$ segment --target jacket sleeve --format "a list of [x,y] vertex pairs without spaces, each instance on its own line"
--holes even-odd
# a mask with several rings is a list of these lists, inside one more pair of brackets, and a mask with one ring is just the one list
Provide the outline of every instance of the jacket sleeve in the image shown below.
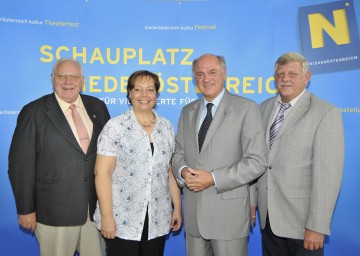
[[28,214],[36,211],[35,204],[35,183],[36,175],[35,171],[36,165],[36,122],[34,116],[28,107],[24,107],[18,116],[17,123],[10,147],[9,156],[9,167],[8,172],[14,195],[18,214]]
[[178,123],[178,129],[177,134],[175,138],[175,151],[172,158],[172,164],[174,177],[176,178],[177,182],[180,187],[184,187],[185,186],[184,179],[181,177],[180,168],[187,166],[184,150],[184,139],[183,118],[183,111],[181,111],[181,114]]
[[265,134],[259,108],[255,103],[250,105],[245,116],[241,130],[241,144],[240,146],[243,153],[241,159],[231,166],[212,170],[216,181],[217,192],[220,193],[230,190],[249,183],[257,178],[264,173],[267,164],[266,157],[266,151]]
[[330,225],[334,209],[340,189],[342,177],[344,160],[344,133],[341,113],[337,108],[333,107],[323,117],[317,129],[314,137],[313,152],[313,160],[312,181],[311,198],[309,210],[307,219],[306,228],[323,234],[330,235]]

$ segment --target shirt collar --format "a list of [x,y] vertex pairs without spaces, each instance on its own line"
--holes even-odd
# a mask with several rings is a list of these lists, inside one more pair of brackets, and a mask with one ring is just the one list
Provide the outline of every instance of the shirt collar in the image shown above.
[[[224,87],[223,90],[221,92],[212,102],[217,109],[224,95],[225,91]],[[207,102],[208,103],[210,102],[208,101],[204,98],[203,97],[202,106],[202,107],[206,109]]]
[[[306,89],[304,89],[300,94],[289,102],[290,103],[293,108],[295,105],[304,93],[305,93]],[[280,95],[279,95],[276,100],[276,103],[280,103],[281,105],[283,103]]]
[[69,109],[70,105],[74,104],[78,107],[83,107],[83,105],[80,95],[78,95],[78,96],[74,103],[69,103],[61,99],[56,93],[57,92],[54,92],[56,99],[58,102],[63,112],[65,112]]

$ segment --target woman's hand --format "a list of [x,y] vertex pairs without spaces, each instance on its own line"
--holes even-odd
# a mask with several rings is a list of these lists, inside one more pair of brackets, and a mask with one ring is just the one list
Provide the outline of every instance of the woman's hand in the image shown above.
[[116,236],[116,224],[114,219],[113,216],[106,217],[102,216],[101,221],[101,233],[104,238],[109,239],[114,239]]
[[180,230],[182,223],[182,216],[181,211],[177,211],[179,210],[172,212],[171,221],[171,228],[173,232]]

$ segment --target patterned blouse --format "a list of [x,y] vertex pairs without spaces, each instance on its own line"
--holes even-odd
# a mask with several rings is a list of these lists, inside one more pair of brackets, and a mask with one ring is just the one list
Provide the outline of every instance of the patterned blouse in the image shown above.
[[[170,121],[160,116],[153,110],[157,119],[151,135],[154,148],[153,156],[147,133],[138,122],[132,108],[131,107],[128,111],[108,121],[98,138],[98,146],[97,153],[101,155],[117,157],[115,169],[112,175],[112,201],[113,213],[117,228],[116,232],[116,236],[123,239],[140,241],[144,224],[146,212],[148,208],[149,225],[148,240],[168,234],[170,230],[171,216],[172,209],[168,183],[168,168],[175,145],[174,134],[174,129]],[[94,214],[94,219],[99,230],[101,229],[101,217],[99,205],[97,202],[97,208]]]

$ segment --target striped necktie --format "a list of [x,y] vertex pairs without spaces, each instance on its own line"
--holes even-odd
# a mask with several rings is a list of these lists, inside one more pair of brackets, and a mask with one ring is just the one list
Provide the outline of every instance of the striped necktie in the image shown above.
[[281,106],[279,112],[270,128],[269,137],[269,145],[270,149],[275,140],[275,138],[279,131],[282,123],[284,119],[284,113],[287,109],[291,107],[291,104],[289,103],[281,103]]

